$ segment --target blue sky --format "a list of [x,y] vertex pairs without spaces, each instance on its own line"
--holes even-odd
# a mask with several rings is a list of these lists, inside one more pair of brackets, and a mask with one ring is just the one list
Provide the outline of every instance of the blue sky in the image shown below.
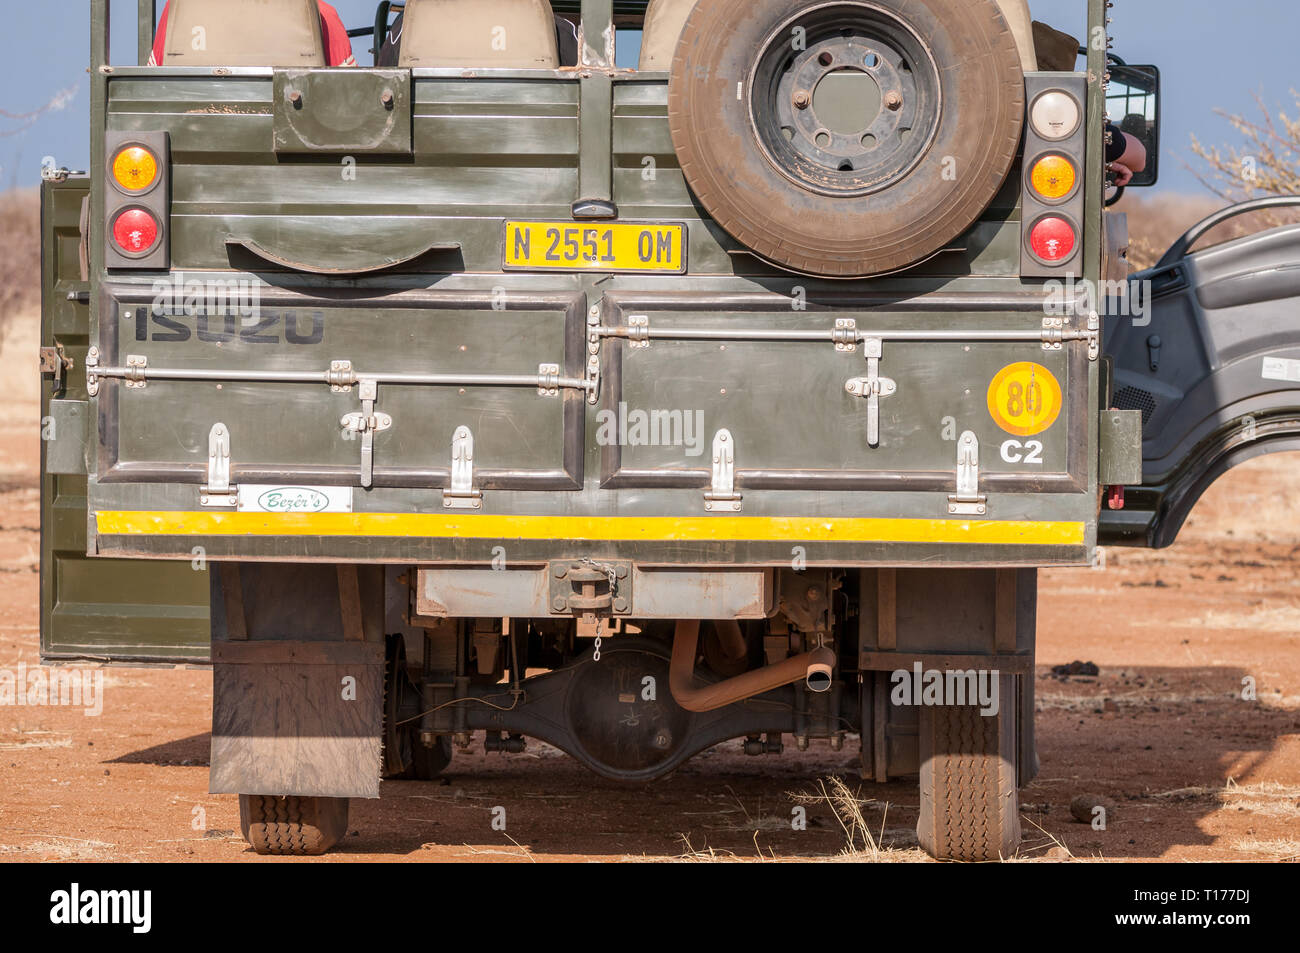
[[[1209,143],[1234,143],[1238,138],[1228,124],[1214,115],[1215,108],[1254,114],[1254,93],[1272,107],[1298,112],[1291,90],[1300,86],[1294,45],[1300,34],[1300,4],[1286,0],[1115,0],[1113,31],[1115,52],[1131,63],[1156,63],[1163,73],[1163,129],[1160,191],[1195,192],[1203,191],[1181,161],[1191,161],[1188,139],[1194,133]],[[3,83],[0,87],[0,110],[9,114],[27,114],[67,90],[67,105],[32,122],[0,116],[0,189],[37,184],[42,157],[52,155],[59,164],[84,170],[88,153],[88,86],[85,71],[89,50],[88,0],[4,0],[5,39]],[[1067,31],[1082,35],[1086,8],[1085,0],[1030,0],[1035,17]],[[134,0],[112,0],[117,23],[114,33],[114,60],[127,63],[135,58]],[[372,0],[333,0],[349,28],[372,23],[376,5]],[[354,41],[359,62],[370,63],[368,38]]]

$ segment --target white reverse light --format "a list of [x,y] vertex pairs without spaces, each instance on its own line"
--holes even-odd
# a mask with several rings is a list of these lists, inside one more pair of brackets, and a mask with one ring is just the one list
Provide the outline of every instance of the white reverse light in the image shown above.
[[1045,140],[1062,140],[1075,132],[1081,119],[1081,109],[1075,98],[1062,91],[1049,91],[1038,97],[1034,102],[1031,109],[1031,122],[1036,133]]

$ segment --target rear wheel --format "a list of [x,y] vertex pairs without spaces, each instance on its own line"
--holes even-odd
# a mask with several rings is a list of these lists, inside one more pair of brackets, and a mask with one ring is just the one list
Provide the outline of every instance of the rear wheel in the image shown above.
[[347,833],[349,798],[260,795],[239,795],[241,827],[244,837],[259,855],[320,855],[330,849]]
[[437,778],[450,763],[452,756],[452,744],[449,735],[438,736],[432,746],[425,746],[419,738],[418,718],[412,718],[411,712],[419,713],[422,702],[419,689],[408,673],[404,639],[400,634],[388,636],[386,664],[384,731],[384,776],[388,778],[430,780]]
[[416,738],[411,741],[411,762],[404,777],[422,780],[432,780],[438,778],[450,763],[453,752],[451,738],[444,735],[437,737],[431,747],[425,745]]
[[[993,861],[1010,858],[1017,851],[1021,835],[1017,786],[1017,715],[1013,706],[1005,706],[995,715],[983,716],[977,706],[924,707],[920,713],[921,748],[919,842],[935,858],[965,861]],[[1003,675],[1000,698],[1012,699],[1013,679]]]

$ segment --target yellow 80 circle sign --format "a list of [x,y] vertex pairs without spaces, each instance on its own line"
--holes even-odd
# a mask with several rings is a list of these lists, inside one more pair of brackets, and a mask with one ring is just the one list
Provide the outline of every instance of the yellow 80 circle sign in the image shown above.
[[1043,433],[1056,423],[1062,408],[1062,392],[1059,382],[1047,368],[1033,362],[1021,362],[1004,367],[994,378],[990,385],[987,400],[990,413],[996,423],[1006,432],[1019,436],[1030,436]]

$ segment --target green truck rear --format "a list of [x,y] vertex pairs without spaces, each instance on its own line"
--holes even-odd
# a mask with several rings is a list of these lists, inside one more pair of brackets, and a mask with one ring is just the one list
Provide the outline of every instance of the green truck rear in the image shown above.
[[[42,527],[42,656],[47,660],[214,665],[213,792],[240,794],[245,833],[260,852],[318,853],[345,831],[347,798],[378,796],[380,776],[433,777],[479,733],[489,750],[521,751],[530,736],[551,742],[609,778],[651,780],[708,746],[738,737],[754,755],[859,737],[865,777],[920,776],[922,844],[937,856],[979,860],[1012,854],[1020,836],[1015,789],[1032,775],[1035,569],[1093,562],[1105,488],[1141,483],[1142,411],[1114,409],[1096,288],[1127,281],[1121,222],[1104,211],[1105,3],[1090,0],[1087,70],[1037,70],[1023,3],[760,1],[738,19],[734,2],[561,2],[380,4],[376,50],[399,12],[408,24],[396,66],[334,69],[304,57],[267,67],[210,48],[197,64],[174,23],[162,67],[109,65],[105,0],[93,0],[91,174],[45,185],[43,362],[47,374]],[[1155,71],[1125,68],[1125,111],[1155,118]],[[644,29],[643,69],[616,67],[617,45]],[[980,76],[993,84],[980,118],[994,144],[970,136]],[[173,0],[172,19],[202,30],[203,3]],[[148,58],[156,9],[140,2],[140,62]],[[447,32],[464,40],[456,57],[420,42]],[[561,62],[565,25],[579,38],[577,62]],[[912,682],[939,694],[899,701]],[[310,24],[288,0],[274,14]]]

